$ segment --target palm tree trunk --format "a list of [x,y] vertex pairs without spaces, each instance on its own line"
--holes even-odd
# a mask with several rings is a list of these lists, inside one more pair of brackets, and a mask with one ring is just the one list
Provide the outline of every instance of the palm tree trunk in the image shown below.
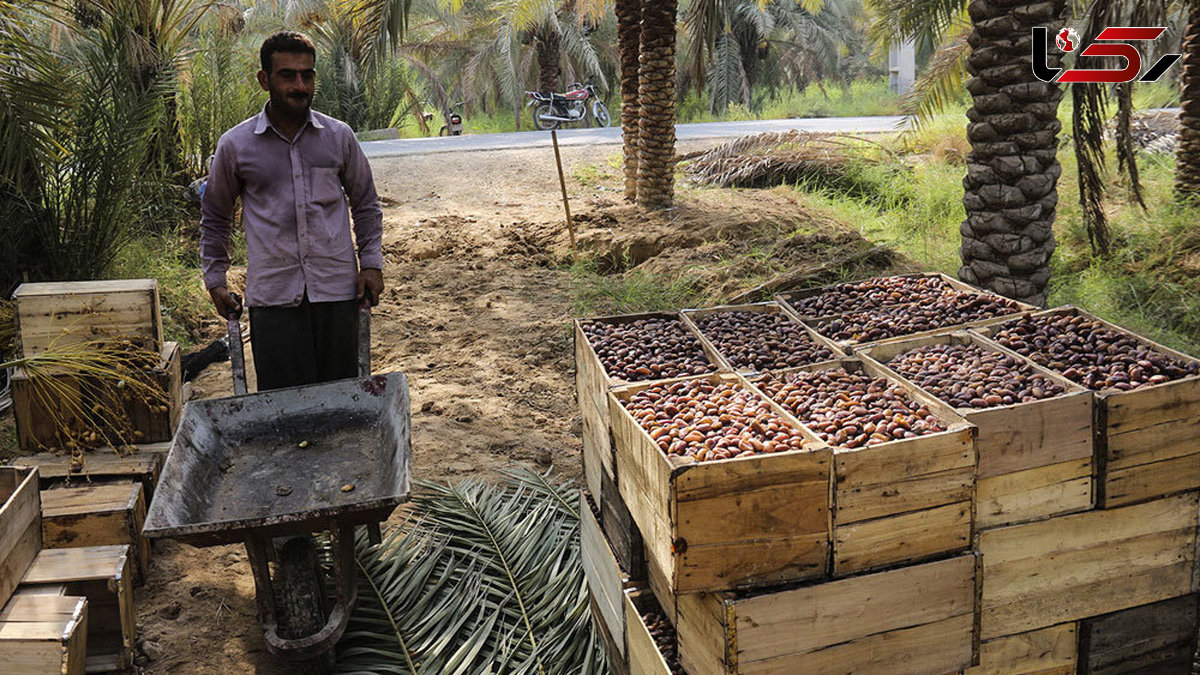
[[1182,45],[1183,61],[1179,144],[1176,151],[1176,176],[1175,189],[1178,196],[1184,198],[1200,198],[1200,1],[1193,0],[1190,4],[1187,26]]
[[639,80],[638,76],[641,27],[641,0],[616,0],[615,7],[618,23],[618,46],[620,65],[621,119],[623,139],[625,183],[625,198],[630,202],[637,200],[639,110],[638,105]]
[[674,196],[675,94],[676,63],[675,58],[675,27],[677,0],[647,1],[641,7],[642,27],[641,35],[638,100],[639,114],[637,204],[644,209],[661,209],[672,205]]
[[546,92],[559,92],[560,59],[560,37],[557,27],[548,22],[535,32],[536,50],[539,68],[539,91]]
[[[1019,1],[971,0],[968,7],[972,23],[968,69],[972,77],[967,87],[973,98],[968,114],[968,136],[972,148],[967,158],[968,174],[964,179],[966,218],[960,229],[962,235],[960,279],[1034,305],[1044,305],[1055,241],[1052,230],[1058,198],[1056,182],[1062,172],[1056,154],[1058,132],[1062,129],[1056,113],[1063,94],[1059,87],[1036,79],[1030,69],[1031,28],[1040,25],[1049,26],[1051,35],[1061,27],[1065,11],[1065,0],[1033,0]],[[1060,51],[1051,46],[1050,67],[1058,67]]]

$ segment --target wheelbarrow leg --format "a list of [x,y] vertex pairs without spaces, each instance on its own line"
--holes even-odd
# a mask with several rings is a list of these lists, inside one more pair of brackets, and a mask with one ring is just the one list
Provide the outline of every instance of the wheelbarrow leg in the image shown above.
[[336,603],[322,628],[313,634],[305,637],[286,639],[278,635],[278,609],[267,563],[268,550],[271,541],[252,535],[247,538],[246,544],[255,580],[258,612],[268,649],[273,655],[293,661],[310,660],[333,649],[345,629],[357,598],[356,567],[354,543],[354,529],[351,525],[332,528],[334,550],[333,563],[336,591]]

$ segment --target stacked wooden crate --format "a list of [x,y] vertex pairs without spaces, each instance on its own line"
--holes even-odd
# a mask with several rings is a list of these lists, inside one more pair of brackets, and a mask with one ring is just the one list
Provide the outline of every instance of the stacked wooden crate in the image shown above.
[[177,343],[163,341],[161,313],[156,280],[132,280],[38,283],[22,284],[15,292],[18,349],[21,356],[30,357],[57,348],[104,340],[127,340],[159,353],[160,359],[149,375],[166,396],[165,404],[137,400],[116,402],[104,400],[79,373],[65,372],[56,374],[55,396],[49,397],[32,385],[27,373],[19,369],[12,375],[12,395],[20,448],[26,452],[36,452],[50,448],[62,448],[65,442],[55,421],[70,423],[81,411],[100,406],[109,410],[108,418],[127,417],[133,437],[140,443],[170,441],[182,407],[180,355]]
[[37,467],[0,467],[0,612],[0,664],[14,672],[51,672],[70,673],[123,671],[132,665],[135,633],[132,580],[133,554],[129,545],[86,546],[57,550],[43,548],[43,519]]
[[[618,604],[657,602],[677,633],[678,673],[1005,673],[1130,672],[1181,672],[1195,650],[1197,517],[1200,482],[1181,458],[1194,459],[1190,430],[1200,416],[1194,376],[1131,391],[1091,391],[989,340],[984,334],[1032,308],[999,302],[940,275],[921,275],[804,292],[752,310],[787,314],[859,358],[807,365],[794,371],[843,371],[884,378],[930,409],[947,430],[856,449],[814,442],[807,450],[704,461],[668,455],[624,406],[649,384],[614,382],[578,325],[576,351],[585,421],[585,467],[592,492],[630,513],[623,532],[602,517],[585,527],[584,550],[591,590],[609,645],[611,659],[634,671],[634,645],[646,645],[645,612],[619,611]],[[1017,359],[1062,392],[1037,400],[956,409],[884,365],[912,348],[939,344],[968,345]],[[770,377],[731,363],[694,321],[716,310],[685,310],[681,317],[719,374],[703,376],[716,381],[734,381],[765,399]],[[624,563],[612,544],[641,540],[646,572]],[[813,435],[788,409],[769,402],[788,423]],[[823,305],[854,309],[831,318],[808,311]],[[939,320],[929,329],[929,305],[965,324]],[[854,334],[875,310],[882,328]],[[887,322],[912,306],[921,320]],[[1142,341],[1155,350],[1192,362],[1187,357]]]

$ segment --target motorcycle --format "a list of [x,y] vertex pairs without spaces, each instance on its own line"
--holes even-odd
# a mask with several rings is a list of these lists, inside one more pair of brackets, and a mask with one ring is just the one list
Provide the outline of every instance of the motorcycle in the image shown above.
[[573,83],[567,92],[562,94],[527,91],[526,93],[530,100],[527,105],[533,107],[533,123],[538,130],[548,130],[555,129],[562,125],[583,120],[590,114],[590,119],[595,121],[598,126],[607,127],[611,122],[610,114],[604,103],[600,100],[592,83],[583,84]]
[[444,115],[446,120],[446,124],[442,125],[438,132],[439,137],[448,135],[455,136],[463,135],[463,116],[453,110],[457,109],[462,109],[463,103],[459,102],[445,111]]

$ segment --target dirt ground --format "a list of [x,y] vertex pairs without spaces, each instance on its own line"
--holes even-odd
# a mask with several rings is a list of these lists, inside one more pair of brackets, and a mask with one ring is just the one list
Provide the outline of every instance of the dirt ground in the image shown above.
[[[495,477],[502,468],[524,465],[578,479],[581,421],[575,406],[570,322],[572,281],[557,178],[550,149],[423,155],[374,161],[378,190],[385,203],[385,292],[373,318],[372,352],[374,372],[401,371],[408,375],[412,396],[413,477],[420,480],[450,481],[468,477]],[[863,245],[856,232],[805,209],[788,190],[680,190],[677,208],[645,217],[621,202],[618,145],[566,149],[565,158],[581,248],[595,253],[603,270],[637,265],[667,279],[685,272],[696,276],[715,299],[725,297],[783,269],[826,260],[834,252]],[[158,543],[146,585],[137,591],[140,660],[146,673],[274,673],[255,616],[253,580],[242,547],[196,548],[170,541]],[[228,363],[211,367],[193,383],[192,398],[230,395]],[[679,145],[682,153],[708,144]]]

